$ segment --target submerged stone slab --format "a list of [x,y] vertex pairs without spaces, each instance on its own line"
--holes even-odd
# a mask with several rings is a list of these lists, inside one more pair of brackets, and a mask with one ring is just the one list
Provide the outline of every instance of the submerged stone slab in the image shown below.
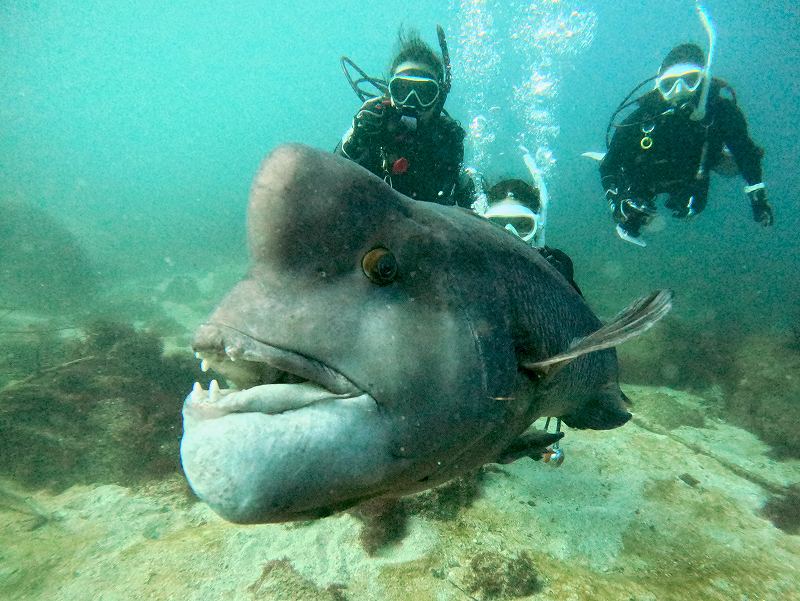
[[[49,518],[35,517],[11,497],[0,498],[0,598],[67,601],[91,599],[200,599],[442,600],[486,599],[679,601],[684,599],[781,601],[799,599],[800,538],[776,527],[762,512],[763,504],[800,478],[800,464],[771,459],[768,447],[748,432],[702,415],[704,400],[667,389],[632,387],[625,390],[636,402],[636,421],[612,432],[570,431],[564,442],[566,461],[559,470],[528,460],[484,469],[479,480],[479,497],[441,515],[427,510],[410,515],[406,535],[369,555],[361,545],[362,522],[348,514],[289,525],[237,526],[222,521],[203,505],[191,501],[180,478],[135,491],[116,486],[76,486],[57,496],[34,495],[31,499]],[[662,405],[671,401],[673,414]]]

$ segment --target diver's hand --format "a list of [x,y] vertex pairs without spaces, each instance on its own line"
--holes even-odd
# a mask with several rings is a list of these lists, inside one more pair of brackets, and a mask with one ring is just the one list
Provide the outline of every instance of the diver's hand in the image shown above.
[[671,206],[667,205],[667,208],[672,208],[672,216],[677,219],[686,219],[694,216],[698,213],[695,209],[695,196],[691,194],[684,204],[682,203],[678,206]]
[[608,204],[609,209],[614,215],[618,209],[620,198],[619,190],[615,185],[606,189],[605,194],[605,198]]
[[354,118],[353,128],[356,135],[362,135],[370,137],[380,134],[385,130],[389,113],[390,104],[389,100],[383,97],[377,97],[366,100]]
[[633,198],[625,198],[620,201],[612,205],[610,205],[613,211],[614,220],[618,223],[624,224],[628,223],[640,225],[645,225],[651,221],[655,214],[655,208],[649,203]]
[[615,229],[619,237],[623,240],[642,247],[647,245],[641,237],[641,229],[649,223],[653,218],[656,211],[651,202],[645,201],[640,201],[634,198],[624,198],[617,203],[611,205],[613,212],[613,217],[617,225]]
[[754,221],[766,227],[773,225],[774,219],[773,210],[767,199],[766,189],[762,187],[747,193],[751,205]]

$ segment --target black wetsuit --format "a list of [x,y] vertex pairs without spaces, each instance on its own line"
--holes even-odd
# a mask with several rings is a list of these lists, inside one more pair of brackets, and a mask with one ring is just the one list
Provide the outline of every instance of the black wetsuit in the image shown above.
[[571,258],[562,250],[552,247],[544,246],[537,249],[542,256],[559,272],[576,291],[580,296],[584,295],[574,279],[574,267]]
[[348,145],[348,152],[343,152],[341,141],[333,152],[351,159],[386,181],[396,190],[414,199],[445,204],[456,204],[454,193],[458,182],[464,155],[464,143],[465,131],[454,119],[443,113],[427,124],[420,122],[416,130],[405,126],[396,114],[384,131],[373,137],[360,136],[356,130]]
[[[679,218],[702,211],[706,204],[709,186],[709,174],[723,159],[723,145],[730,150],[740,173],[749,186],[762,181],[761,161],[763,152],[750,138],[745,118],[733,100],[720,96],[724,83],[713,79],[706,115],[702,121],[691,121],[690,116],[694,105],[672,109],[655,90],[639,99],[639,107],[618,126],[607,153],[600,166],[601,180],[605,190],[618,189],[620,198],[634,198],[656,209],[653,200],[656,195],[667,192],[670,196],[665,205]],[[650,140],[652,145],[645,149]]]

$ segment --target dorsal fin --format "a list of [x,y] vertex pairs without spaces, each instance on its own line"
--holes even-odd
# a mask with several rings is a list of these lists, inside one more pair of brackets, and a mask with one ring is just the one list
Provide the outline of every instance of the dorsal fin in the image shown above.
[[658,290],[636,300],[607,324],[591,334],[572,343],[566,351],[544,360],[533,362],[521,362],[521,367],[532,372],[539,377],[552,375],[577,357],[592,352],[616,346],[646,331],[667,314],[672,306],[673,294],[671,290]]

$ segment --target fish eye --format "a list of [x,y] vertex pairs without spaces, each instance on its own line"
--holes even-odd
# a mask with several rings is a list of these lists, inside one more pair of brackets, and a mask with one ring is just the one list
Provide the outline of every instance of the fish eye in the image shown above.
[[376,247],[367,252],[362,259],[362,268],[366,276],[374,283],[380,286],[384,286],[389,284],[395,280],[398,272],[398,264],[396,259],[392,253],[388,249],[381,247]]

